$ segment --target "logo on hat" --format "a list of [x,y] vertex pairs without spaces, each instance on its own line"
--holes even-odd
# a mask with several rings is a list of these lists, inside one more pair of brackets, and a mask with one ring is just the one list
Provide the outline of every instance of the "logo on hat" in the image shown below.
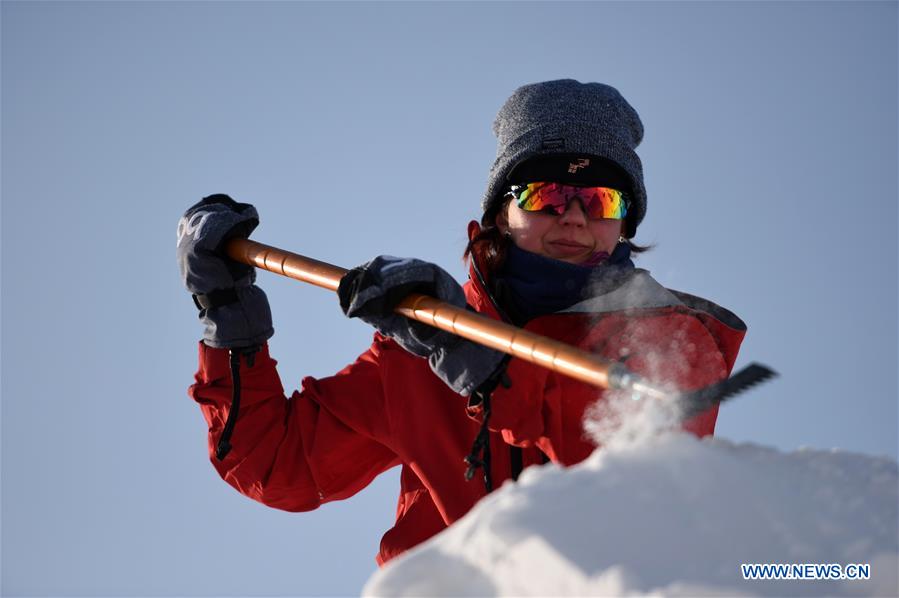
[[568,173],[573,174],[577,173],[579,169],[587,167],[590,163],[590,160],[586,158],[581,158],[576,161],[578,162],[569,163]]

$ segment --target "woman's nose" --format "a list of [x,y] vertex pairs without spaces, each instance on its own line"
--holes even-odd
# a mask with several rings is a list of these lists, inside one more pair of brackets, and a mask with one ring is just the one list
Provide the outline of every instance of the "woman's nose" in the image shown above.
[[569,202],[564,213],[560,217],[559,223],[566,224],[584,226],[587,222],[586,214],[580,200],[578,199],[574,199]]

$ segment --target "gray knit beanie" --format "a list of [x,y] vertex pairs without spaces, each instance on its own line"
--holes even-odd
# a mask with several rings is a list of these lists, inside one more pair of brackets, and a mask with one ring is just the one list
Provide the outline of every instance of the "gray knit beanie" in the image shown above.
[[525,161],[540,156],[571,154],[599,157],[614,162],[629,176],[631,201],[627,218],[626,237],[633,237],[645,214],[646,198],[641,162],[634,150],[643,138],[643,126],[637,113],[614,87],[598,83],[581,83],[570,78],[527,85],[518,88],[501,108],[493,125],[493,131],[497,138],[497,158],[490,171],[488,184],[482,205],[485,214],[498,209],[514,168]]

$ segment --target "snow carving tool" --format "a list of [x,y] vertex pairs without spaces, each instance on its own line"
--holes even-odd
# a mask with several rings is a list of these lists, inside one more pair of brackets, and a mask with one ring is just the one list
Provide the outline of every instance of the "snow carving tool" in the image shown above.
[[717,383],[695,391],[682,393],[675,398],[681,405],[680,419],[687,420],[707,410],[715,404],[720,403],[760,383],[777,376],[777,373],[766,366],[756,363],[751,363],[729,378]]
[[[427,295],[412,293],[402,300],[394,310],[401,315],[454,334],[600,388],[628,391],[635,400],[645,398],[678,401],[687,413],[698,414],[712,406],[776,375],[769,367],[753,363],[726,380],[692,392],[677,392],[654,384],[629,370],[620,363],[604,359],[566,344],[454,306]],[[246,239],[232,239],[224,247],[228,256],[239,262],[336,292],[346,269],[328,263]]]

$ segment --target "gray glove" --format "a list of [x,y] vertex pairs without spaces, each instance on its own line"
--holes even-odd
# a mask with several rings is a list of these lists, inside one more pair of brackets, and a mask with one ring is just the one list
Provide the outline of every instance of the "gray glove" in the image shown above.
[[200,309],[199,318],[205,326],[203,340],[209,346],[219,348],[246,347],[260,345],[273,335],[271,312],[265,293],[254,284],[256,276],[255,268],[234,261],[224,255],[223,248],[226,241],[236,237],[247,238],[259,223],[257,211],[252,205],[237,203],[227,195],[217,194],[205,198],[187,210],[178,224],[177,258],[183,283],[192,294],[196,305]]
[[504,354],[433,327],[406,318],[393,312],[396,305],[410,293],[423,293],[462,308],[466,307],[464,292],[459,284],[445,271],[434,264],[415,259],[380,256],[342,276],[338,290],[341,308],[348,317],[358,317],[394,340],[409,352],[428,359],[431,370],[456,392],[467,397],[489,378],[504,361]]

